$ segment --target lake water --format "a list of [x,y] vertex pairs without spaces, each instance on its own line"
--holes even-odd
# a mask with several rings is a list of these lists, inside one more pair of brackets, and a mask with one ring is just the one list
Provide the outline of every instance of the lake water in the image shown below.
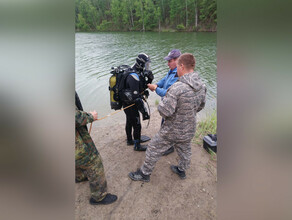
[[[149,55],[151,59],[151,68],[155,78],[153,83],[157,82],[167,74],[168,70],[167,62],[163,58],[168,54],[171,49],[180,49],[182,53],[188,52],[194,54],[196,59],[196,66],[195,70],[198,72],[208,89],[206,106],[201,114],[207,114],[217,108],[216,99],[217,101],[217,86],[216,82],[217,76],[216,47],[216,33],[177,33],[139,32],[101,32],[97,33],[76,33],[75,38],[75,87],[79,95],[85,111],[96,110],[100,118],[114,111],[110,109],[110,99],[108,87],[108,83],[112,66],[117,66],[122,64],[133,65],[138,54],[143,52]],[[149,103],[154,104],[156,100],[160,100],[159,96],[150,91]],[[111,119],[109,118],[99,124],[111,124]],[[119,113],[121,120],[125,120],[124,113]]]

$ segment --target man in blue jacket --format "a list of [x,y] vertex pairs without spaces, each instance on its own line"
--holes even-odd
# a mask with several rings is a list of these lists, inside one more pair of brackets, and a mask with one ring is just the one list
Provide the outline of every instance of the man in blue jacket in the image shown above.
[[[169,54],[164,59],[168,61],[168,65],[170,69],[166,76],[159,81],[158,83],[154,84],[149,84],[147,85],[150,90],[154,92],[154,91],[160,96],[163,98],[165,95],[169,87],[176,82],[178,78],[177,73],[177,66],[176,62],[178,58],[179,58],[181,54],[180,50],[176,49],[174,49],[169,52]],[[163,153],[163,156],[165,156],[173,152],[174,152],[174,147],[170,147],[167,151]],[[163,124],[164,120],[162,118],[162,123],[160,124]]]

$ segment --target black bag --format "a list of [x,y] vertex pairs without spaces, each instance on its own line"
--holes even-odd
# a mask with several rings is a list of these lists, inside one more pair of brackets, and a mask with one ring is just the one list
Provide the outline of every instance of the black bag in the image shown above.
[[109,81],[110,99],[111,109],[117,110],[122,108],[122,102],[124,98],[125,83],[126,79],[129,74],[130,73],[135,71],[129,66],[127,65],[122,65],[115,68],[112,68],[111,74],[114,74],[110,77]]
[[210,150],[211,150],[216,153],[217,153],[217,136],[216,134],[212,135],[214,134],[209,134],[206,136],[204,136],[203,141],[203,146],[205,150],[209,153],[211,153]]

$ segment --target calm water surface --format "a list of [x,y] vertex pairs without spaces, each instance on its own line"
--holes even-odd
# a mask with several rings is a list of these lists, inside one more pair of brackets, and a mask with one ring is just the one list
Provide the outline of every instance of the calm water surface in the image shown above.
[[[180,49],[182,53],[188,52],[194,54],[196,58],[196,66],[195,70],[198,72],[208,89],[206,106],[201,114],[207,114],[216,108],[217,89],[216,82],[217,69],[216,58],[216,33],[166,33],[148,32],[144,33],[136,32],[126,32],[108,33],[76,33],[75,46],[75,71],[76,89],[82,102],[83,106],[86,111],[97,110],[100,118],[114,111],[110,109],[110,100],[108,87],[108,83],[111,67],[123,64],[132,65],[139,53],[143,52],[149,55],[151,59],[151,68],[155,77],[153,82],[155,83],[165,76],[168,71],[167,62],[163,59],[171,49]],[[160,100],[159,96],[150,91],[149,103],[153,104],[156,100]],[[109,118],[99,124],[110,123],[111,119]],[[124,113],[119,113],[123,119],[124,121]]]

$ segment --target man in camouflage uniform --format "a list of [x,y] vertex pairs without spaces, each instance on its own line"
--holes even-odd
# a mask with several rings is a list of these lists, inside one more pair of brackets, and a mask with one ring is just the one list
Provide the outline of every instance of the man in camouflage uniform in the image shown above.
[[179,158],[178,166],[173,165],[169,168],[182,179],[186,178],[185,170],[189,168],[191,157],[191,141],[194,136],[196,127],[196,113],[203,109],[205,105],[206,87],[202,82],[200,78],[196,72],[194,72],[195,64],[195,57],[191,54],[187,53],[180,56],[177,62],[177,71],[179,78],[168,90],[164,98],[160,103],[158,107],[158,110],[160,114],[165,120],[159,131],[147,146],[146,157],[143,166],[135,172],[130,172],[129,176],[132,180],[150,182],[150,175],[152,172],[156,163],[162,155],[171,145],[174,146],[178,154]]
[[76,92],[75,93],[75,152],[75,175],[76,173],[75,181],[76,183],[84,181],[89,180],[90,188],[91,193],[90,204],[95,205],[105,204],[109,204],[117,200],[117,196],[107,193],[107,184],[101,157],[94,144],[92,139],[88,132],[86,124],[90,123],[97,119],[97,112],[95,111],[87,113],[83,111],[82,105]]

